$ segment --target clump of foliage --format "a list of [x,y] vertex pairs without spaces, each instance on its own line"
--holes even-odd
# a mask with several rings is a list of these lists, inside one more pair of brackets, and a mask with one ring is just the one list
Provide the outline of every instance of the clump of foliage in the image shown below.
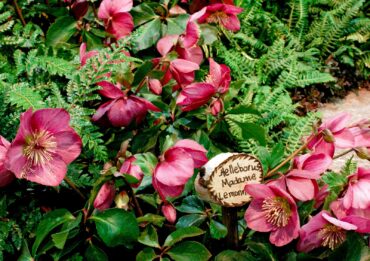
[[[264,183],[282,181],[295,169],[305,170],[296,163],[298,155],[323,157],[331,162],[342,132],[351,132],[346,149],[368,159],[367,142],[369,126],[367,121],[350,125],[345,117],[338,118],[340,128],[329,124],[320,125],[318,113],[310,112],[304,117],[297,115],[297,107],[290,95],[292,90],[319,84],[336,84],[336,79],[331,73],[329,60],[333,59],[352,68],[363,78],[369,77],[369,32],[368,3],[364,1],[234,1],[140,1],[118,0],[122,9],[108,8],[110,1],[18,1],[0,4],[0,134],[15,146],[26,113],[45,112],[45,108],[62,108],[71,118],[69,124],[81,139],[81,152],[73,162],[69,162],[64,181],[54,188],[31,182],[14,172],[17,179],[0,190],[0,259],[110,260],[123,254],[129,259],[144,260],[207,260],[213,257],[217,260],[241,259],[262,260],[330,258],[362,259],[369,255],[367,245],[369,226],[344,233],[345,239],[329,249],[320,248],[313,251],[295,250],[299,236],[280,247],[264,233],[257,232],[243,219],[248,205],[238,209],[238,236],[241,244],[237,250],[228,250],[225,241],[228,231],[222,220],[222,206],[204,201],[194,192],[194,180],[205,161],[222,152],[244,152],[257,156],[263,165]],[[345,198],[353,176],[367,179],[351,158],[340,173],[331,172],[323,159],[317,162],[323,166],[318,179],[304,179],[315,186],[314,198],[295,198],[289,186],[285,189],[297,206],[301,227],[324,211],[332,211],[341,222],[353,222],[347,216],[361,216],[354,205],[343,218],[331,207]],[[160,171],[172,153],[176,161],[187,161],[187,167],[178,172]],[[163,175],[178,175],[182,181],[176,193],[161,184]],[[0,172],[3,176],[14,168],[4,153]],[[240,20],[240,28],[228,24],[224,17]],[[316,139],[324,142],[325,148],[309,143]],[[216,3],[218,12],[210,11],[207,6]],[[33,137],[25,139],[24,149],[28,146]],[[67,148],[62,155],[71,153]]]

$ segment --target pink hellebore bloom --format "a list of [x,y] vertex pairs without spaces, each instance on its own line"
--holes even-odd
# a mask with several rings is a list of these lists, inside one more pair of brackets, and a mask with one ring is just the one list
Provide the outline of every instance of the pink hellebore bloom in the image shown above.
[[98,193],[94,201],[94,208],[98,209],[98,210],[102,211],[109,208],[113,202],[115,197],[115,187],[114,182],[112,182],[110,181],[103,184]]
[[134,27],[133,17],[128,13],[132,8],[133,4],[133,0],[103,0],[99,8],[98,14],[98,18],[103,20],[106,28],[106,31],[111,34],[118,39],[122,38],[130,34]]
[[299,241],[297,245],[297,250],[301,252],[309,252],[315,248],[322,247],[329,247],[330,249],[334,249],[340,245],[345,241],[346,235],[346,231],[351,230],[355,230],[358,228],[356,226],[350,223],[343,221],[341,221],[329,215],[327,211],[323,210],[311,219],[308,223],[301,227],[300,232],[299,231],[300,236]]
[[343,206],[347,209],[351,208],[360,209],[365,209],[370,208],[370,169],[366,169],[359,167],[357,172],[349,176],[348,177],[348,188],[343,198]]
[[153,176],[152,182],[154,187],[158,192],[162,200],[166,201],[166,197],[175,197],[181,195],[185,185],[192,176],[195,168],[198,168],[204,165],[207,161],[206,152],[205,148],[196,142],[191,140],[186,139],[179,141],[172,147],[166,150],[161,158],[161,162],[157,164]]
[[178,58],[190,61],[200,65],[203,59],[203,53],[201,48],[196,45],[200,37],[200,31],[199,27],[196,23],[189,21],[186,28],[184,34],[178,35],[168,35],[159,40],[157,44],[157,49],[159,53],[163,56],[165,56],[172,51],[174,51],[178,54]]
[[144,174],[139,166],[134,164],[136,160],[135,156],[130,156],[132,157],[127,158],[120,168],[120,173],[127,174],[128,174],[136,178],[139,182],[135,184],[131,184],[131,186],[136,188],[137,187],[139,186],[143,178]]
[[292,197],[286,192],[278,187],[267,184],[248,184],[244,187],[246,192],[253,197],[253,199],[245,213],[245,219],[248,227],[253,230],[261,232],[271,232],[269,239],[271,243],[277,246],[283,246],[289,243],[294,239],[298,237],[299,226],[300,226],[296,203]]
[[86,52],[86,43],[82,43],[80,47],[80,64],[82,68],[86,63],[88,59],[94,56],[98,55],[98,51],[94,50],[92,51]]
[[228,91],[229,89],[230,83],[231,81],[230,68],[224,64],[219,64],[216,62],[211,58],[209,58],[210,70],[209,74],[207,77],[206,82],[211,84],[216,88],[217,92],[222,94]]
[[288,191],[295,199],[302,201],[312,200],[316,196],[318,192],[318,186],[316,180],[320,178],[320,176],[330,165],[332,161],[331,157],[323,153],[316,153],[312,154],[307,154],[299,156],[294,159],[293,168],[287,175],[283,176],[279,179],[270,181],[269,184],[273,184],[283,189]]
[[176,220],[176,209],[169,203],[165,203],[162,207],[161,209],[163,214],[168,221],[173,224]]
[[343,205],[343,198],[341,198],[335,201],[334,201],[330,204],[330,208],[333,212],[339,219],[343,221],[348,222],[357,226],[356,232],[361,233],[370,233],[370,207],[366,209],[358,209],[352,208],[346,209]]
[[42,109],[34,112],[30,109],[21,115],[19,130],[8,151],[6,161],[8,169],[14,173],[17,178],[23,178],[43,185],[52,186],[56,186],[60,184],[65,176],[67,171],[67,166],[78,157],[81,151],[82,142],[78,134],[69,125],[70,117],[67,111],[63,109]]
[[192,15],[192,20],[196,20],[200,23],[216,23],[231,31],[236,31],[240,30],[240,22],[236,15],[240,14],[243,10],[243,9],[235,6],[226,4],[216,3],[217,4],[212,4],[205,7],[197,13]]
[[322,152],[327,154],[333,157],[334,153],[335,147],[342,148],[353,148],[354,144],[354,137],[350,130],[348,129],[347,124],[351,117],[348,113],[342,113],[334,117],[333,117],[322,123],[318,130],[319,134],[317,135],[312,135],[308,138],[313,140],[308,144],[308,148],[317,152]]
[[6,155],[11,144],[4,138],[1,135],[0,138],[0,187],[4,187],[11,183],[14,179],[15,178],[14,174],[5,167],[5,165]]
[[208,83],[193,83],[183,88],[178,97],[176,103],[180,106],[182,111],[189,111],[194,110],[198,108],[207,103],[216,92],[216,90],[214,86]]
[[195,75],[195,71],[199,69],[199,65],[195,63],[182,59],[176,59],[170,62],[169,70],[172,76],[176,81],[179,85],[173,89],[177,90],[179,87],[181,88],[188,85],[194,81]]
[[102,81],[97,84],[102,87],[102,90],[99,90],[99,93],[110,100],[99,107],[95,113],[92,118],[93,121],[97,121],[103,117],[106,113],[111,124],[116,127],[127,127],[134,119],[138,125],[143,119],[145,117],[148,110],[155,111],[159,111],[161,110],[150,102],[142,98],[138,97],[134,95],[128,95],[123,92],[120,88],[119,84],[116,86],[111,83],[106,81]]

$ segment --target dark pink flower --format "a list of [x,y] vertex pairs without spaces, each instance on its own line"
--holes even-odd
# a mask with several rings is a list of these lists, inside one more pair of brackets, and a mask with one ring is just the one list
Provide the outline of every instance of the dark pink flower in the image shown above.
[[200,65],[203,59],[203,53],[201,48],[196,45],[200,37],[200,31],[199,27],[196,23],[189,21],[187,25],[186,29],[184,33],[180,35],[168,35],[159,40],[157,44],[157,49],[159,53],[163,56],[165,56],[172,51],[174,51],[178,54],[178,58],[190,61]]
[[334,153],[335,147],[342,148],[352,148],[355,144],[354,136],[347,126],[351,116],[346,113],[342,113],[334,117],[333,117],[322,123],[318,130],[319,134],[315,135],[311,135],[309,139],[312,139],[310,143],[308,144],[308,148],[317,152],[322,152],[327,154],[333,157]]
[[360,209],[366,209],[370,207],[370,170],[359,167],[357,172],[349,176],[348,177],[348,188],[343,198],[343,206],[347,209],[351,208]]
[[346,209],[343,205],[343,198],[340,198],[330,204],[330,208],[333,212],[339,219],[343,221],[348,222],[357,226],[356,232],[363,233],[370,233],[370,207],[365,209],[360,209],[350,208]]
[[207,77],[206,82],[211,84],[216,88],[217,92],[222,94],[228,91],[230,84],[231,81],[230,68],[224,64],[219,64],[216,62],[211,58],[209,58],[210,70],[209,74]]
[[82,142],[78,135],[69,125],[70,117],[67,111],[63,109],[42,109],[34,112],[30,109],[22,114],[20,120],[20,126],[16,136],[11,145],[7,153],[6,160],[7,168],[14,173],[17,178],[22,178],[45,185],[51,186],[55,186],[59,185],[65,176],[67,171],[67,165],[77,158],[81,151]]
[[103,184],[98,193],[94,201],[94,208],[98,209],[98,210],[102,211],[109,208],[113,202],[114,201],[115,193],[115,187],[114,182],[110,181]]
[[306,154],[295,158],[293,168],[285,177],[286,181],[286,185],[289,192],[293,197],[301,201],[305,201],[310,200],[314,198],[318,192],[318,186],[316,180],[319,179],[321,174],[326,171],[332,162],[332,158],[324,153],[315,153],[311,154]]
[[133,0],[103,0],[99,8],[98,15],[99,19],[103,20],[105,25],[106,31],[111,34],[118,39],[122,38],[130,34],[134,27],[133,17],[128,13],[132,8],[133,4]]
[[174,89],[175,90],[179,89],[177,88],[182,88],[190,84],[194,81],[195,75],[195,71],[199,69],[199,65],[195,63],[182,59],[176,59],[170,62],[170,64],[169,69],[173,78],[175,79],[178,84]]
[[180,140],[173,146],[164,152],[163,156],[161,156],[161,162],[157,164],[153,175],[152,182],[154,187],[158,192],[162,200],[166,201],[166,197],[175,197],[181,195],[185,185],[192,176],[194,172],[194,168],[200,167],[207,161],[205,148],[192,140]]
[[128,174],[136,178],[139,182],[135,184],[131,184],[132,187],[138,187],[140,184],[144,176],[144,174],[139,166],[134,164],[136,160],[135,156],[131,156],[125,160],[120,169],[120,173],[127,174]]
[[82,43],[80,47],[80,64],[82,68],[86,63],[88,59],[94,56],[96,56],[98,55],[98,51],[94,50],[92,51],[86,52],[86,43]]
[[337,219],[331,216],[327,211],[323,210],[311,219],[308,223],[301,227],[300,232],[299,231],[300,236],[299,241],[297,245],[297,250],[301,252],[309,252],[315,248],[322,247],[329,247],[330,249],[334,249],[344,242],[346,238],[346,231],[351,230],[355,230],[358,228],[356,226],[350,223],[343,221]]
[[197,13],[192,15],[193,19],[198,21],[198,23],[215,23],[220,25],[227,29],[232,31],[236,31],[240,30],[240,22],[236,15],[240,14],[243,10],[243,9],[233,5],[217,3],[216,4],[212,4],[205,7]]
[[175,223],[176,219],[176,209],[169,203],[165,203],[162,207],[161,209],[163,214],[170,223]]
[[1,135],[0,137],[0,187],[4,187],[11,183],[15,178],[14,174],[5,167],[5,165],[6,155],[11,144],[4,138]]
[[269,239],[271,243],[277,246],[283,246],[289,243],[294,239],[298,237],[299,226],[300,226],[296,203],[292,197],[286,192],[278,187],[267,184],[247,184],[245,188],[246,192],[253,197],[252,201],[245,213],[245,219],[248,227],[253,230],[261,232],[271,232]]
[[74,16],[77,20],[83,17],[84,17],[88,10],[89,5],[87,1],[88,0],[74,0],[76,1],[72,1],[71,8],[72,11]]
[[178,97],[176,103],[180,106],[182,111],[189,111],[194,110],[198,108],[207,103],[216,92],[216,90],[214,86],[208,83],[193,83],[183,88]]
[[102,81],[97,84],[103,88],[99,92],[101,95],[111,100],[101,105],[93,116],[91,120],[97,121],[103,117],[106,114],[111,124],[116,127],[127,127],[134,119],[137,125],[142,121],[146,114],[148,110],[155,111],[160,111],[160,109],[152,104],[152,103],[142,98],[138,97],[134,95],[127,95],[120,89],[120,85],[115,86],[115,85],[111,83],[106,81]]

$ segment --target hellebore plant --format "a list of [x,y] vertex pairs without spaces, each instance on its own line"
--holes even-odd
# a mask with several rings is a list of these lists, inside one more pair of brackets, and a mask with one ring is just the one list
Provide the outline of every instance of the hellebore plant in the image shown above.
[[30,109],[21,115],[20,126],[16,136],[9,148],[6,157],[6,166],[9,171],[13,172],[16,177],[20,179],[26,179],[43,185],[52,186],[56,186],[60,184],[66,175],[68,165],[80,155],[82,143],[80,138],[76,132],[69,126],[70,116],[64,109],[42,109],[34,112]]

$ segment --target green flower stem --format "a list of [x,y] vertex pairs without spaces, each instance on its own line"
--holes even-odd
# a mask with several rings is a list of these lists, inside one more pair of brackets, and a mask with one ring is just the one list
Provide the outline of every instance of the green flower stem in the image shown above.
[[333,159],[336,159],[345,155],[353,151],[353,149],[349,149],[341,153],[339,153],[339,154],[334,156]]
[[87,198],[84,195],[71,180],[66,176],[65,176],[64,180],[78,195],[84,200]]

